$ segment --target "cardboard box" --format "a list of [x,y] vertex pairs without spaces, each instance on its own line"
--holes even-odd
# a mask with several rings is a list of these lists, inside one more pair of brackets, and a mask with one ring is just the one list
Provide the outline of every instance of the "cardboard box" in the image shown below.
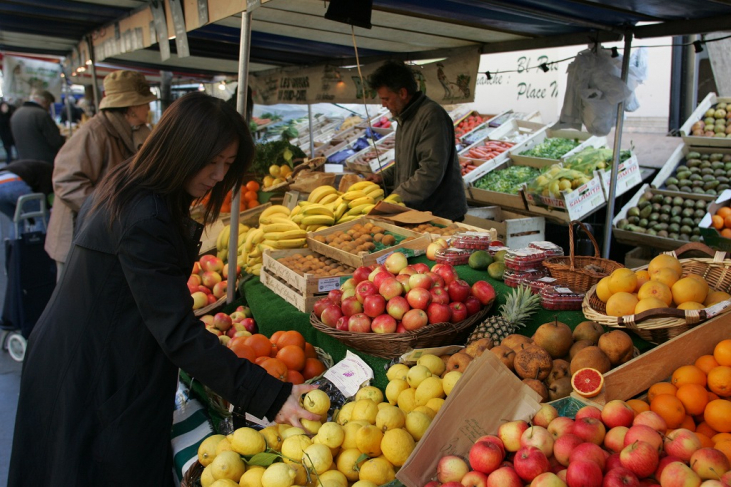
[[705,112],[710,108],[720,102],[731,103],[731,98],[719,97],[713,92],[707,95],[699,104],[685,123],[681,126],[680,131],[683,140],[687,145],[705,147],[722,147],[731,148],[731,138],[726,138],[706,137],[692,136],[692,125],[696,122],[704,119]]
[[[379,220],[364,217],[344,223],[316,232],[307,233],[307,244],[309,249],[344,263],[354,268],[376,264],[382,264],[390,254],[396,251],[400,251],[409,257],[424,254],[428,245],[431,241],[430,235],[423,235]],[[362,252],[358,255],[347,252],[318,241],[313,238],[319,236],[325,236],[340,231],[346,231],[358,224],[363,225],[370,222],[382,227],[388,232],[406,237],[413,237],[412,241],[402,242],[393,246],[372,253]]]
[[[615,197],[620,196],[636,186],[642,183],[642,176],[639,164],[636,156],[633,152],[631,157],[619,164],[618,169]],[[596,175],[600,178],[606,201],[608,201],[610,192],[611,168],[610,170],[596,171]]]
[[712,215],[715,215],[718,209],[722,207],[731,205],[731,190],[725,190],[716,200],[707,207],[708,211],[699,225],[704,241],[708,246],[721,251],[731,252],[731,239],[722,237],[718,230],[712,227]]
[[466,458],[474,441],[481,436],[496,433],[499,426],[506,420],[530,420],[540,408],[540,397],[505,366],[493,353],[483,353],[480,357],[476,358],[466,370],[440,409],[407,461],[398,471],[395,477],[407,487],[422,487],[436,476],[438,460],[447,455],[457,455]]
[[587,401],[602,405],[614,399],[627,400],[641,394],[653,384],[665,380],[670,377],[675,369],[683,365],[693,364],[699,356],[712,353],[717,343],[727,337],[731,336],[731,314],[727,313],[711,319],[668,341],[616,368],[604,374],[604,389],[599,395]]
[[680,165],[685,163],[688,152],[697,152],[701,154],[707,154],[720,153],[726,155],[731,153],[731,149],[704,147],[693,147],[682,143],[673,151],[668,160],[658,172],[651,183],[652,187],[663,189],[673,196],[685,197],[689,193],[685,192],[667,190],[665,181],[676,173],[676,168]]
[[545,219],[541,217],[530,217],[503,210],[499,205],[482,208],[470,209],[465,217],[464,223],[484,228],[494,228],[497,232],[497,239],[503,242],[508,248],[521,248],[528,247],[531,242],[545,240]]
[[319,276],[308,273],[301,274],[280,262],[279,259],[297,254],[304,256],[313,255],[318,256],[318,254],[308,249],[288,249],[286,250],[265,250],[263,256],[263,269],[273,276],[279,278],[306,297],[312,296],[329,292],[330,290],[337,289],[348,279],[352,277],[352,273],[355,269],[349,267],[349,272],[332,276]]
[[529,211],[543,216],[547,218],[565,223],[575,220],[581,220],[599,209],[607,203],[600,177],[596,176],[586,183],[570,192],[563,191],[559,198],[548,197],[527,192],[524,188],[523,191]]
[[[514,162],[523,163],[529,160],[539,161],[553,164],[559,162],[588,147],[593,147],[597,148],[607,145],[606,137],[596,137],[587,132],[565,129],[556,130],[546,129],[533,137],[523,146],[518,150],[514,148],[509,151],[509,156]],[[556,160],[531,156],[520,155],[520,153],[529,150],[542,143],[549,138],[554,138],[575,139],[581,141],[579,145]]]

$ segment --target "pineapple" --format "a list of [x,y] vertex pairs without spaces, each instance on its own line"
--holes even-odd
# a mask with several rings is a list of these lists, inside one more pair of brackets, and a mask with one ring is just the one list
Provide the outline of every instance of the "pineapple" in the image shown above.
[[483,338],[491,337],[494,343],[499,343],[507,336],[514,333],[518,327],[524,327],[526,321],[535,311],[540,305],[540,295],[533,295],[530,288],[521,285],[515,289],[507,296],[505,304],[500,307],[500,315],[489,317],[478,325],[469,336],[466,345]]

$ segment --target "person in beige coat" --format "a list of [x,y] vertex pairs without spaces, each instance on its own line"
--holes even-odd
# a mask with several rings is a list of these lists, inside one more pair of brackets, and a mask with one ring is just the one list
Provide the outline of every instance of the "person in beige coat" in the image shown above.
[[100,104],[100,112],[80,128],[58,153],[54,161],[53,184],[55,199],[46,237],[45,250],[57,263],[58,271],[57,276],[61,275],[72,242],[76,216],[84,201],[93,191],[106,172],[134,155],[151,132],[147,124],[150,102],[156,99],[143,75],[133,71],[121,70],[110,73],[104,80],[105,95]]

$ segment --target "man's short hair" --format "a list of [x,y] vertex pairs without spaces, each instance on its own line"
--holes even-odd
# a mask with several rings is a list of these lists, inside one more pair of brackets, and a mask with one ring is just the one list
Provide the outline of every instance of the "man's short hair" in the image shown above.
[[55,103],[55,98],[53,94],[48,91],[44,90],[40,91],[35,91],[31,96],[32,99],[41,100],[43,100],[49,104],[49,105]]
[[398,61],[388,61],[373,72],[369,78],[369,84],[371,88],[376,90],[383,87],[386,87],[395,92],[397,92],[404,87],[409,95],[414,95],[417,91],[417,84],[412,70],[402,62]]

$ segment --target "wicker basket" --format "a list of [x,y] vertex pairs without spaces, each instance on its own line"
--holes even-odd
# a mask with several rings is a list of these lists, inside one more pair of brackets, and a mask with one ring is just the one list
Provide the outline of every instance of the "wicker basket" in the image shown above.
[[[661,343],[677,336],[709,318],[731,309],[731,300],[723,302],[703,310],[680,310],[673,308],[652,309],[635,315],[620,317],[607,316],[605,304],[596,296],[596,285],[586,293],[582,306],[585,317],[608,327],[628,329],[633,331],[642,338],[653,343]],[[731,293],[731,260],[727,259],[725,252],[717,252],[703,244],[693,242],[685,245],[674,251],[665,253],[678,258],[683,254],[692,251],[698,251],[710,257],[680,259],[684,275],[695,274],[704,277],[711,289]],[[649,266],[642,266],[633,270],[645,270]]]
[[[549,271],[552,277],[557,279],[560,284],[564,285],[577,292],[584,293],[599,282],[602,278],[607,276],[615,270],[624,266],[614,261],[600,257],[598,245],[594,237],[580,221],[572,221],[569,225],[569,238],[570,252],[569,256],[551,257],[546,259],[543,264]],[[573,229],[574,224],[578,224],[589,237],[594,247],[595,253],[594,257],[584,256],[575,256],[574,234]]]
[[204,468],[197,459],[189,468],[184,475],[182,481],[181,479],[180,487],[194,487],[200,486],[200,478],[204,469]]
[[313,312],[310,316],[310,322],[314,328],[339,340],[347,346],[380,358],[393,359],[413,349],[464,343],[472,328],[488,314],[493,304],[489,304],[477,313],[458,323],[451,323],[445,322],[428,325],[418,330],[401,333],[378,334],[374,333],[359,333],[339,330],[330,327],[321,322]]

